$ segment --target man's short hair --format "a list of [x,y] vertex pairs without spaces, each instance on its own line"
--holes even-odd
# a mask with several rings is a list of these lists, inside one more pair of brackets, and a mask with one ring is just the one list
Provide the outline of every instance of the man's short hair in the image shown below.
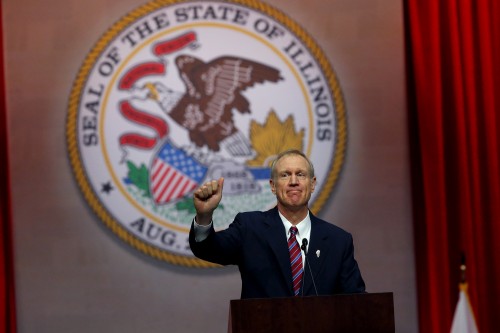
[[271,179],[276,180],[277,173],[276,169],[276,165],[279,160],[284,157],[293,155],[297,155],[303,157],[307,162],[309,167],[308,168],[309,177],[312,179],[314,176],[314,167],[312,163],[306,155],[301,151],[297,149],[288,149],[278,154],[274,160],[272,161],[271,168]]

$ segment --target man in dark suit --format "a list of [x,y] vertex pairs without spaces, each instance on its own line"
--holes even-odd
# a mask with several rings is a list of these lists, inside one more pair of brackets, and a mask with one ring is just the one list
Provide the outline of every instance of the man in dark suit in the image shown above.
[[308,209],[308,202],[316,184],[313,164],[300,150],[288,150],[278,155],[271,166],[270,188],[277,198],[277,207],[265,212],[247,212],[237,214],[234,220],[226,230],[215,232],[212,221],[212,216],[222,197],[223,179],[206,183],[194,193],[194,203],[197,213],[192,225],[189,238],[191,249],[196,256],[205,260],[223,265],[235,264],[239,266],[242,282],[241,298],[286,297],[296,295],[328,295],[344,293],[365,293],[365,285],[355,259],[352,236],[342,229],[314,216]]

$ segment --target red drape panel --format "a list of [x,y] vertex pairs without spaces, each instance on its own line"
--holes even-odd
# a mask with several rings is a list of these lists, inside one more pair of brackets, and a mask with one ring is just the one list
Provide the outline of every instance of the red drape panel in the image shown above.
[[0,333],[12,333],[16,332],[16,322],[13,263],[11,219],[9,185],[8,148],[8,144],[5,95],[3,49],[2,9],[0,4]]
[[450,332],[452,318],[458,295],[459,269],[461,254],[465,253],[470,297],[480,332],[498,332],[498,316],[500,312],[500,19],[500,0],[404,0],[405,13],[409,111],[411,142],[415,232],[420,332]]

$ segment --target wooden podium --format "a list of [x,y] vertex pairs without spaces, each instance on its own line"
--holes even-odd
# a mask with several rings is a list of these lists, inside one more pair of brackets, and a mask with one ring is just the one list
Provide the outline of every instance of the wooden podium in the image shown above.
[[352,294],[328,296],[315,296],[260,299],[230,300],[230,307],[228,333],[277,333],[281,332],[292,333],[320,333],[324,332],[335,333],[395,333],[393,293],[367,293],[365,294]]

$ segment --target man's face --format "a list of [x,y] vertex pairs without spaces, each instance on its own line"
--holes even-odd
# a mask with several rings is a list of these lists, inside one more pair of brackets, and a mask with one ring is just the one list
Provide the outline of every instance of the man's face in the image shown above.
[[277,196],[278,204],[289,209],[307,207],[308,202],[315,187],[316,181],[316,177],[311,178],[310,175],[307,161],[301,155],[289,155],[281,158],[275,165],[276,171],[276,176],[270,182],[272,192]]

